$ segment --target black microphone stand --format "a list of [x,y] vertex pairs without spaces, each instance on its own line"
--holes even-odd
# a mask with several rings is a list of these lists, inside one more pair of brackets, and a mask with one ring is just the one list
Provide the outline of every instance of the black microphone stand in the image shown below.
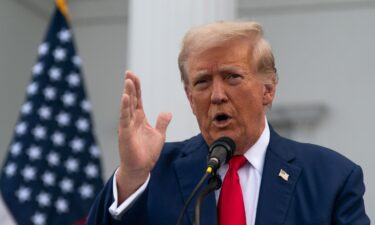
[[193,190],[190,194],[188,198],[180,212],[176,225],[181,225],[183,217],[186,211],[189,204],[193,199],[195,195],[198,191],[199,189],[204,183],[208,176],[211,174],[212,170],[207,170],[206,172],[200,180]]
[[194,225],[200,225],[200,216],[201,206],[205,197],[211,192],[220,188],[222,184],[222,181],[220,176],[215,173],[212,177],[211,176],[208,182],[208,185],[202,190],[197,198],[196,204],[195,207],[195,218]]
[[177,220],[177,225],[181,225],[183,218],[189,204],[193,199],[195,195],[208,177],[212,175],[209,179],[208,184],[200,193],[197,199],[195,210],[195,221],[194,225],[200,225],[200,213],[201,205],[206,195],[212,191],[220,188],[222,183],[220,176],[216,174],[216,170],[225,162],[229,161],[233,154],[234,149],[236,149],[235,143],[231,138],[227,137],[221,137],[212,144],[209,149],[209,157],[205,174],[203,176],[190,194],[181,210]]

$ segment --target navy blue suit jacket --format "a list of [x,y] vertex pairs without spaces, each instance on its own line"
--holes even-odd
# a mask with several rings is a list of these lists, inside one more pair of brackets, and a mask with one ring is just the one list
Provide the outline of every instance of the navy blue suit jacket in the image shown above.
[[[256,218],[256,225],[342,225],[346,224],[355,225],[369,225],[370,221],[365,212],[363,196],[365,190],[361,168],[343,156],[331,150],[315,145],[298,143],[281,137],[271,129],[270,141],[266,154],[259,196]],[[124,214],[120,220],[113,219],[108,210],[113,201],[112,186],[112,177],[94,203],[87,221],[87,225],[108,225],[112,224],[133,225],[172,225],[176,224],[179,213],[189,195],[202,176],[205,170],[208,151],[208,147],[200,134],[184,142],[166,143],[159,159],[151,174],[151,179],[146,190]],[[201,216],[201,225],[217,225],[216,203],[214,193],[210,193],[207,197],[202,207]],[[193,224],[195,200],[192,202],[183,221],[184,225]],[[278,175],[281,169],[290,175],[287,182]]]

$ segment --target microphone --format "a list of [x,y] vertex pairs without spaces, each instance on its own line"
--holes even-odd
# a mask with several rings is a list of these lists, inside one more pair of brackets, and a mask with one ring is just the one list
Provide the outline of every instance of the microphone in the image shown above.
[[[209,184],[203,191],[198,198],[197,203],[195,210],[196,212],[200,210],[200,206],[203,199],[207,194],[213,190],[220,188],[221,184],[220,177],[215,174],[216,170],[224,163],[229,161],[233,154],[235,148],[235,144],[233,140],[228,137],[222,137],[218,139],[210,146],[206,173],[205,173],[201,179],[190,194],[181,210],[176,225],[181,225],[182,219],[189,204],[199,189],[204,183],[210,174],[214,173],[213,178],[214,179],[210,179]],[[197,216],[199,217],[199,212],[198,212]]]
[[218,139],[210,146],[209,150],[209,154],[206,173],[207,172],[208,173],[216,172],[216,171],[220,166],[226,162],[228,162],[233,155],[233,153],[236,147],[235,143],[231,138],[227,137],[222,137]]

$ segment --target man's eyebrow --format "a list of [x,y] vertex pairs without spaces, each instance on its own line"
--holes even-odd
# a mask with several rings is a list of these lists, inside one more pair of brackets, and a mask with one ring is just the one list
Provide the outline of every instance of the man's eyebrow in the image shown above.
[[238,66],[228,65],[227,66],[223,65],[225,66],[221,66],[217,69],[221,72],[229,72],[227,71],[234,72],[232,71],[237,72],[243,72],[243,69],[242,68]]
[[209,70],[200,70],[196,72],[195,77],[199,77],[206,76],[209,74]]
[[193,84],[198,81],[204,79],[208,79],[210,76],[209,72],[207,71],[209,70],[201,70],[203,71],[198,71],[195,75],[191,77],[191,80],[192,84]]

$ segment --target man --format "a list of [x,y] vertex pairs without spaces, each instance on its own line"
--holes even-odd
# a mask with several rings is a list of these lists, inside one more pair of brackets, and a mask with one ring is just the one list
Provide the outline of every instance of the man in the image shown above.
[[[221,189],[209,194],[202,208],[201,224],[210,225],[219,224],[264,225],[283,224],[287,225],[338,224],[364,225],[370,223],[365,211],[363,199],[364,187],[361,168],[337,153],[319,146],[299,143],[281,137],[267,124],[266,111],[270,108],[276,92],[277,76],[273,55],[270,46],[263,38],[262,26],[254,22],[219,22],[194,28],[186,34],[179,58],[179,67],[186,94],[193,112],[197,119],[201,134],[184,141],[175,143],[164,143],[166,130],[171,118],[171,113],[160,113],[155,128],[149,126],[143,110],[139,78],[132,72],[126,72],[118,134],[121,165],[98,197],[86,224],[132,224],[163,225],[176,224],[179,213],[189,195],[205,171],[207,160],[208,148],[214,141],[223,136],[230,137],[236,144],[235,157],[217,171],[223,178],[223,185]],[[192,203],[182,224],[192,224],[194,216]],[[233,164],[234,158],[242,160],[242,166],[233,172]],[[226,182],[237,187],[227,186]],[[237,180],[235,184],[229,180]],[[233,199],[239,200],[235,204]]]

